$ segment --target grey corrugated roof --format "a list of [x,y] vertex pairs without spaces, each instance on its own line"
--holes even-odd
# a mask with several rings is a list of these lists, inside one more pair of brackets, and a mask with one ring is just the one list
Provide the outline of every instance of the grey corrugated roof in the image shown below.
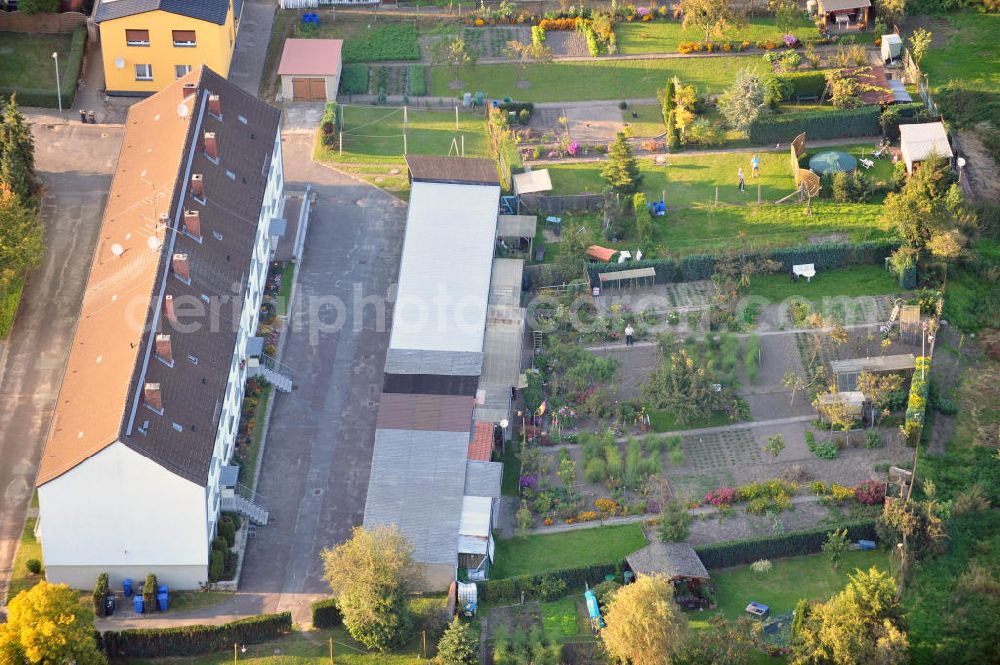
[[656,542],[627,556],[626,560],[630,568],[637,574],[653,575],[658,574],[664,575],[668,579],[683,577],[709,579],[709,574],[692,546],[682,543]]
[[490,308],[484,340],[484,357],[478,390],[485,394],[483,405],[496,408],[509,408],[511,387],[516,386],[521,369],[521,360],[526,310],[521,308],[494,306]]
[[829,363],[834,374],[868,371],[869,372],[885,372],[906,370],[915,368],[915,358],[913,354],[900,354],[900,355],[860,358],[841,360],[833,360]]
[[471,460],[467,462],[464,492],[466,496],[474,496],[500,498],[501,494],[503,463]]
[[421,563],[444,563],[457,565],[458,539],[465,485],[466,461],[469,433],[377,429],[363,526],[370,527],[381,524],[395,524],[414,546],[414,559]]
[[506,305],[512,307],[519,307],[521,298],[524,263],[522,259],[498,258],[493,260],[489,297],[489,305]]
[[472,375],[468,376],[454,375],[424,374],[384,374],[383,393],[402,393],[432,395],[462,395],[474,397],[477,389],[479,377]]
[[94,14],[95,22],[99,23],[105,21],[158,10],[201,20],[221,25],[225,24],[230,5],[230,0],[101,0]]
[[463,376],[478,376],[481,371],[483,359],[483,352],[442,351],[414,349],[396,349],[390,348],[387,353],[385,368],[386,374],[421,374]]

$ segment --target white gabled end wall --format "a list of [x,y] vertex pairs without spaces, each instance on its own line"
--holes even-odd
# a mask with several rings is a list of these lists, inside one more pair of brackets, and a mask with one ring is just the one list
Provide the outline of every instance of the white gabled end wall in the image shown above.
[[68,584],[73,588],[90,589],[101,571],[109,573],[112,586],[120,588],[121,580],[128,577],[140,582],[148,572],[156,574],[160,583],[175,589],[197,589],[200,582],[207,582],[208,546],[205,488],[172,473],[148,458],[117,442],[39,488],[39,513],[44,561],[47,581]]

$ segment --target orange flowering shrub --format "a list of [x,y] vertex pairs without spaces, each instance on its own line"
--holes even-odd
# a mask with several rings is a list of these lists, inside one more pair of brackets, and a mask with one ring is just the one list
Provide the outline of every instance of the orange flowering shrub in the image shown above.
[[595,500],[594,504],[598,511],[612,515],[617,511],[618,505],[615,500],[608,498],[600,498]]
[[547,517],[543,520],[543,524],[546,526],[551,526],[554,522],[554,521],[551,517]]
[[569,31],[576,30],[578,24],[580,20],[579,18],[562,18],[558,19],[542,19],[538,24],[541,29],[545,31]]
[[577,521],[581,522],[595,521],[598,517],[597,513],[593,511],[581,511],[577,516]]

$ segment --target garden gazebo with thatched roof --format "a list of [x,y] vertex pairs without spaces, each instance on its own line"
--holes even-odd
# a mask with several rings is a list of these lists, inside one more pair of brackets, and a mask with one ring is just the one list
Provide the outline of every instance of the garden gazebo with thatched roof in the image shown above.
[[661,575],[673,584],[675,601],[687,609],[715,607],[715,589],[707,570],[692,546],[684,543],[656,542],[626,556],[626,563],[635,575]]

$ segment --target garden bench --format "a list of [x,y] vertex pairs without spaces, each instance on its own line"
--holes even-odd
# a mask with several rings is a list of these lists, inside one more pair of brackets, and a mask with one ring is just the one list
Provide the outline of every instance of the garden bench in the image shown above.
[[806,277],[807,282],[811,281],[811,277],[816,275],[816,271],[813,263],[808,264],[803,264],[793,265],[792,272],[793,277]]
[[815,94],[801,94],[796,97],[798,103],[807,102],[815,102],[819,101],[819,96]]

